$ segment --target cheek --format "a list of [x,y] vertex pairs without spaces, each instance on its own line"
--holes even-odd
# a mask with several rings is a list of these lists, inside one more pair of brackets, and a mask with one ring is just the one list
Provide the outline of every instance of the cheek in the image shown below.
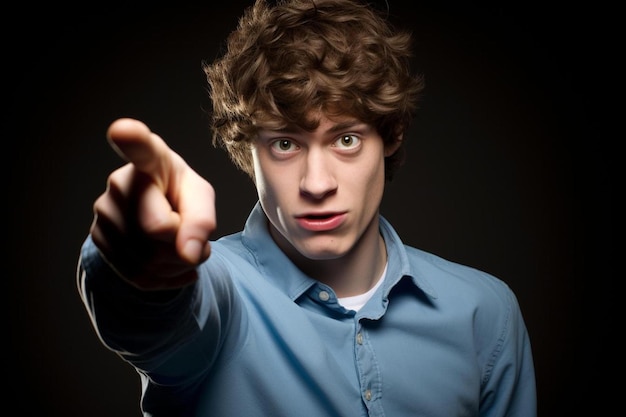
[[265,206],[265,202],[269,199],[269,195],[271,195],[269,184],[263,165],[259,156],[256,149],[253,149],[252,154],[254,174],[255,174],[255,185],[260,202]]
[[271,180],[267,177],[266,173],[260,169],[255,169],[255,184],[257,191],[258,196],[261,201],[265,201],[273,199],[273,195],[272,186]]
[[259,199],[266,210],[273,211],[273,207],[277,206],[281,197],[281,190],[286,189],[287,185],[286,183],[290,177],[279,172],[275,166],[264,164],[262,159],[257,156],[253,156],[255,176],[255,183]]
[[[362,189],[363,205],[365,211],[364,215],[372,214],[378,209],[382,199],[385,185],[384,166],[384,162],[382,161],[376,164],[368,170],[363,170],[361,174],[365,179],[361,184]],[[362,174],[367,171],[367,176]]]
[[367,190],[368,194],[378,193],[381,192],[384,187],[384,159],[382,156],[363,165],[359,171],[359,177],[364,179],[361,185]]

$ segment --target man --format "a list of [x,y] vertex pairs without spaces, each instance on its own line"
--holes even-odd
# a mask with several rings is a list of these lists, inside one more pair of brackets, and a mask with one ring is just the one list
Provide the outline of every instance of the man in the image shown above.
[[234,163],[251,177],[259,195],[242,232],[211,240],[216,221],[214,189],[140,120],[120,119],[110,125],[107,136],[115,150],[129,162],[109,176],[107,189],[94,203],[95,218],[79,259],[79,291],[102,342],[135,367],[143,379],[142,409],[145,416],[536,416],[534,372],[530,342],[516,298],[504,282],[488,274],[405,245],[379,211],[384,189],[402,161],[402,146],[422,88],[422,79],[409,71],[410,35],[392,28],[374,8],[355,0],[289,0],[272,4],[259,0],[244,13],[236,30],[229,37],[224,55],[205,67],[213,103],[212,124],[215,144],[226,149]]

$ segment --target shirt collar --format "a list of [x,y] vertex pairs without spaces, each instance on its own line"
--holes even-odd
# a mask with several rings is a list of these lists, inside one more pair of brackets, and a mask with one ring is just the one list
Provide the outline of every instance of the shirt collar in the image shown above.
[[409,260],[407,249],[399,236],[391,224],[381,215],[379,220],[380,230],[386,245],[388,260],[387,274],[383,286],[383,294],[386,297],[394,286],[404,277],[410,277],[413,284],[426,294],[432,298],[437,298],[437,294],[426,278]]
[[[299,297],[317,281],[303,274],[278,247],[271,236],[267,224],[267,219],[258,200],[246,221],[242,236],[242,242],[251,252],[262,275],[283,291],[293,300]],[[427,280],[412,267],[407,254],[406,249],[399,236],[391,225],[384,217],[380,215],[380,230],[386,244],[388,257],[388,268],[383,287],[384,295],[388,295],[392,288],[404,277],[409,277],[416,286],[432,298],[436,298],[436,293]]]
[[303,273],[300,269],[295,266],[276,244],[270,234],[269,229],[267,224],[268,220],[258,200],[246,221],[242,236],[242,242],[250,251],[255,258],[258,267],[261,274],[283,291],[293,300],[297,298],[301,295],[309,288],[317,282]]

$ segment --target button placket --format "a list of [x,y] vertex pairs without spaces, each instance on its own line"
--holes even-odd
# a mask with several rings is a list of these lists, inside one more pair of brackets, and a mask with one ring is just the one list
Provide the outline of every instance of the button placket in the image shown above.
[[371,416],[383,415],[382,406],[380,403],[381,390],[382,386],[380,378],[380,372],[372,346],[368,340],[367,329],[357,320],[354,338],[354,347],[362,398]]

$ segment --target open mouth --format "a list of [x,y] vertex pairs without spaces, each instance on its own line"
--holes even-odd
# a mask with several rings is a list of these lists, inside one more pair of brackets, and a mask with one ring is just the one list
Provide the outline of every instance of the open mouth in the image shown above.
[[316,214],[312,215],[308,215],[303,217],[309,219],[314,220],[322,220],[331,218],[334,215],[330,214]]
[[298,224],[304,229],[312,231],[327,231],[335,229],[343,223],[346,217],[346,213],[321,213],[319,214],[310,214],[297,218]]

